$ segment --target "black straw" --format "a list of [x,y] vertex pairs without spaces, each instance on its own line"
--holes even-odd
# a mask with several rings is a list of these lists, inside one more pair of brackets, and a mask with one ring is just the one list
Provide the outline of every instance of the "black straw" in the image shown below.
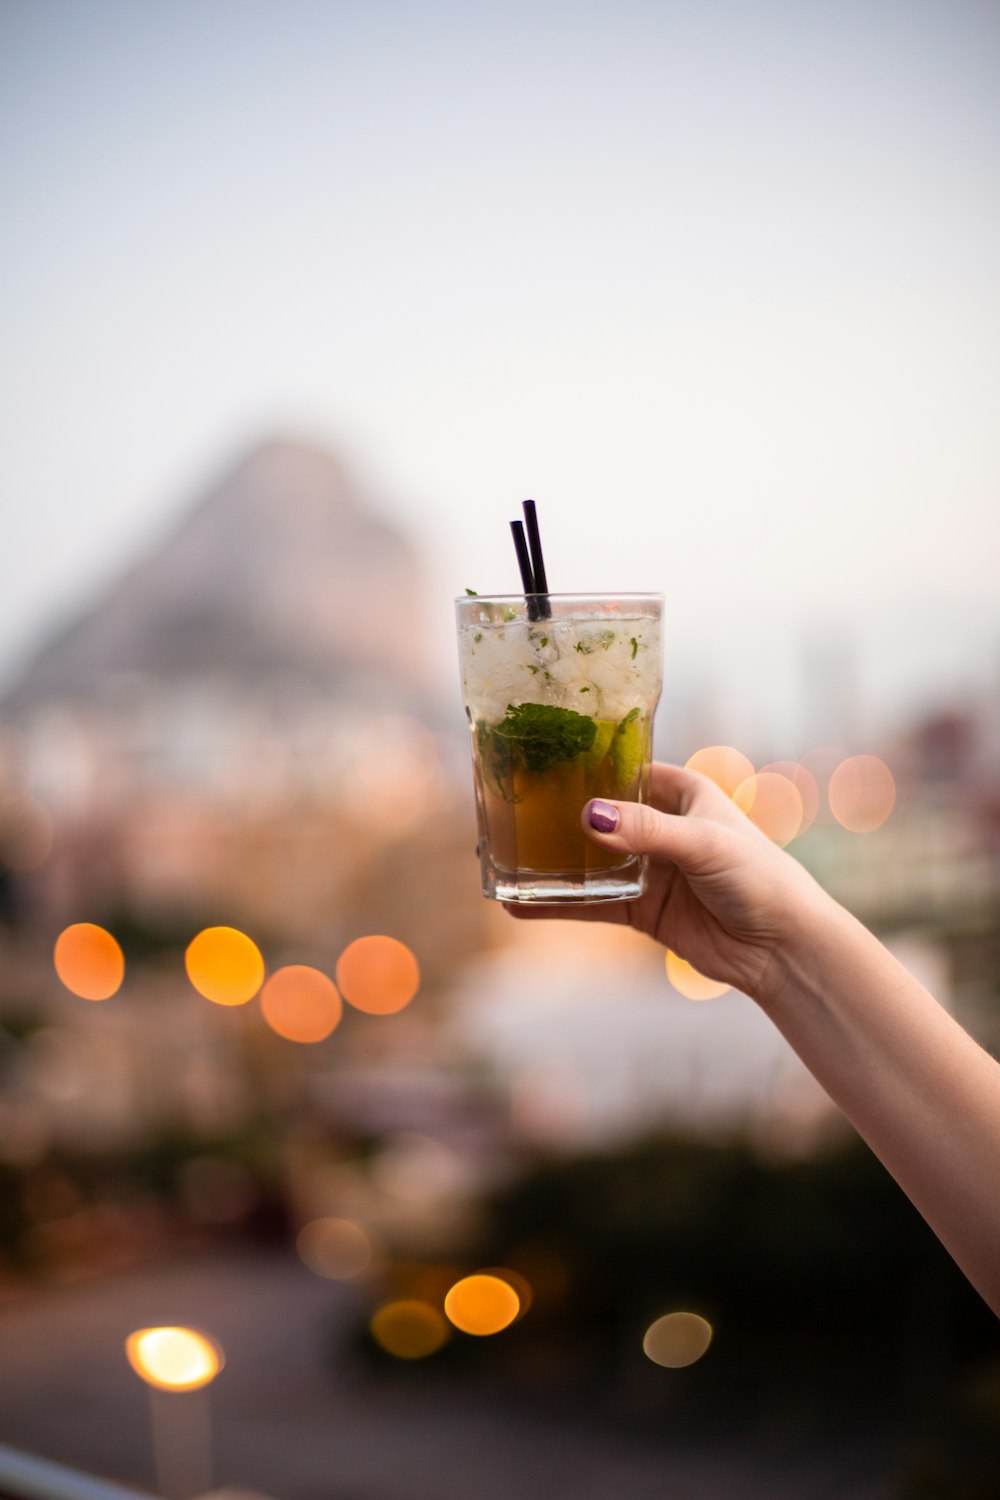
[[523,507],[530,559],[531,572],[534,584],[533,593],[538,596],[537,603],[538,614],[532,618],[551,618],[551,608],[548,597],[548,587],[541,545],[535,502],[531,499],[523,501]]
[[527,605],[529,619],[534,620],[540,618],[538,602],[536,598],[536,587],[523,524],[520,520],[515,520],[510,523]]

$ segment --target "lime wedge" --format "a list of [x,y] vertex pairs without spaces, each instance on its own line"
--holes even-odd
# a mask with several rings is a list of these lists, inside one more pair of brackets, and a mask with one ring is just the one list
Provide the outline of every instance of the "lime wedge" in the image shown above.
[[615,780],[622,794],[626,793],[638,777],[643,758],[645,734],[645,726],[639,715],[639,710],[635,709],[623,719],[614,732],[610,744],[610,758]]
[[614,721],[606,720],[596,720],[596,734],[592,745],[585,755],[585,767],[588,772],[593,770],[605,757],[612,743],[617,727]]

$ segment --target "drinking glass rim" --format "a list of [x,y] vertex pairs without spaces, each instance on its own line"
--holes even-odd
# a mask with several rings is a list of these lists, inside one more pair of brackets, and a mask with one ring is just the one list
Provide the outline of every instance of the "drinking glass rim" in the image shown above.
[[544,598],[554,601],[617,601],[628,603],[640,601],[663,602],[666,596],[661,592],[647,592],[635,591],[615,592],[611,591],[563,593],[550,591],[546,593],[526,594],[522,592],[502,594],[464,594],[456,597],[454,603],[473,606],[477,604],[524,604],[529,598]]

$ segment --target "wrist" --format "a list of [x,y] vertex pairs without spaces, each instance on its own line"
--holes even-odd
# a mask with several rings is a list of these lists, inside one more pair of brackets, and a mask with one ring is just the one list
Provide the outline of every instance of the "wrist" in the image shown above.
[[802,870],[805,879],[802,889],[788,906],[786,923],[751,998],[776,1022],[789,1005],[799,1005],[810,995],[818,996],[825,990],[837,971],[850,964],[850,956],[860,944],[874,941],[863,925]]

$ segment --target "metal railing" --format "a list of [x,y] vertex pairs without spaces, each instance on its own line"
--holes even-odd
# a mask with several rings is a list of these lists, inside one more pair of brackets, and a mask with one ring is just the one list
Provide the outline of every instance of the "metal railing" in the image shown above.
[[149,1493],[117,1482],[94,1476],[68,1466],[0,1445],[0,1500],[155,1500]]

